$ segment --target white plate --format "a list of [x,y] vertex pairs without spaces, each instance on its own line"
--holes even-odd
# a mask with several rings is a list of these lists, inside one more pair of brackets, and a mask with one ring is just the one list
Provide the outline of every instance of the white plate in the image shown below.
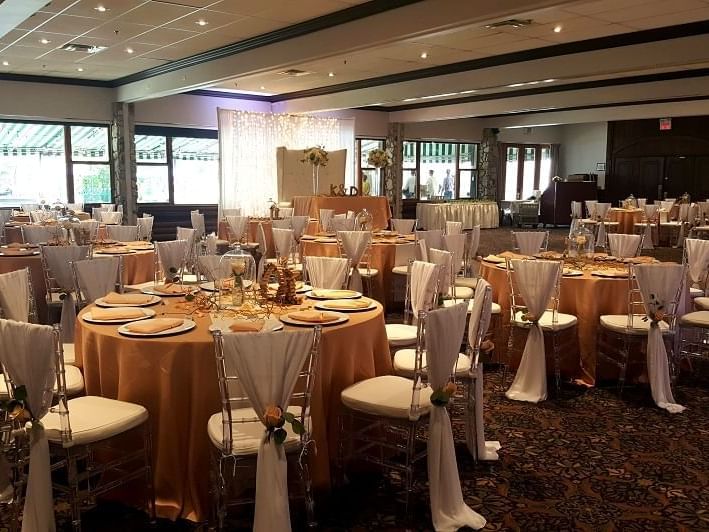
[[314,239],[318,238],[313,235],[303,235],[299,238],[302,240],[316,240]]
[[[500,269],[505,270],[507,269],[507,265],[504,263],[494,263],[495,267],[499,268]],[[513,271],[514,269],[510,263],[510,270]]]
[[305,327],[313,327],[319,325],[325,327],[333,326],[341,324],[349,321],[349,317],[347,315],[336,312],[331,313],[339,316],[337,320],[325,323],[318,323],[306,322],[297,320],[290,318],[286,313],[278,317],[284,323],[288,325],[298,326]]
[[[216,290],[214,286],[214,281],[209,281],[207,282],[203,282],[198,285],[201,290],[212,292],[215,292]],[[254,283],[250,280],[244,280],[243,282],[243,286],[244,288],[248,288]]]
[[314,295],[312,290],[305,292],[306,296],[311,299],[321,300],[344,299],[357,299],[363,296],[360,292],[352,291],[347,290],[353,294],[349,295],[345,295],[340,297],[324,296],[318,296]]
[[[229,326],[236,320],[232,319],[214,319],[213,323],[207,328],[211,332],[218,330],[220,330],[224,333],[231,333]],[[284,328],[284,324],[275,319],[266,319],[263,327],[260,332],[271,332],[281,330]]]
[[564,277],[575,277],[582,276],[583,272],[579,270],[571,269],[573,270],[564,271],[563,274]]
[[615,272],[611,273],[608,271],[599,270],[597,271],[592,271],[591,274],[595,276],[606,278],[619,279],[627,279],[628,277],[627,272],[622,272],[622,274],[619,272]]
[[153,296],[151,300],[148,302],[140,304],[129,304],[125,303],[113,304],[106,303],[102,298],[98,298],[93,302],[98,306],[106,308],[134,307],[146,307],[154,305],[162,301],[159,296]]
[[145,294],[158,296],[161,297],[183,297],[189,293],[193,294],[198,291],[198,287],[191,287],[189,292],[177,293],[166,293],[155,290],[153,287],[146,287],[141,289],[141,292]]
[[324,301],[321,301],[314,305],[314,308],[318,310],[328,311],[340,313],[349,313],[364,312],[373,310],[377,308],[373,300],[369,302],[369,306],[362,308],[354,308],[348,309],[340,308],[336,308],[328,306],[328,303],[337,301],[339,300],[328,300]]
[[[145,314],[143,317],[123,319],[99,320],[93,319],[90,311],[82,315],[82,319],[88,323],[97,324],[122,324],[146,319],[154,317],[156,313],[154,310],[145,308],[143,311]],[[134,308],[132,307],[124,307],[127,308]]]
[[[302,294],[308,292],[312,290],[312,286],[305,284],[304,284],[298,288],[296,288],[296,293]],[[273,290],[277,290],[279,285],[278,283],[268,283],[268,288]],[[296,284],[297,287],[297,284],[301,281],[297,281]]]
[[119,333],[126,336],[146,338],[155,337],[168,336],[186,332],[196,327],[196,323],[192,320],[184,319],[182,325],[163,331],[156,333],[142,333],[132,332],[128,330],[126,325],[123,325],[117,329]]

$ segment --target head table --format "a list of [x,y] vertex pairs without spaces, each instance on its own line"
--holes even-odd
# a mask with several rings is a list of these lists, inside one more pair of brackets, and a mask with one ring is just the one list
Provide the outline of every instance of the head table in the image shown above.
[[496,202],[480,201],[454,201],[442,203],[429,203],[419,202],[416,207],[416,216],[419,228],[423,228],[427,230],[446,229],[445,221],[458,221],[463,223],[463,229],[468,230],[479,224],[482,229],[495,228],[499,226],[499,210]]
[[[212,445],[207,434],[207,422],[210,416],[220,411],[220,406],[213,338],[208,328],[211,323],[210,315],[190,316],[197,324],[196,328],[184,334],[159,338],[130,338],[119,335],[116,325],[97,325],[84,322],[80,317],[93,307],[89,306],[78,316],[75,341],[77,364],[82,367],[87,393],[141,404],[148,409],[153,430],[154,474],[158,515],[172,519],[180,517],[197,521],[207,519],[209,504],[209,458]],[[311,405],[313,432],[317,453],[311,456],[311,470],[314,486],[327,489],[330,481],[330,464],[335,461],[339,430],[337,421],[341,391],[357,381],[392,372],[381,304],[375,310],[348,314],[350,320],[342,325],[323,327],[320,358]],[[163,298],[163,303],[152,308],[160,314],[165,313],[173,317],[186,314],[184,298]]]

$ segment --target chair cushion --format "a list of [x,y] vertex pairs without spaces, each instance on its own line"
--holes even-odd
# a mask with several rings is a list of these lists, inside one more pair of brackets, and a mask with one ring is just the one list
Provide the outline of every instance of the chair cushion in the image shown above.
[[75,363],[75,351],[73,343],[62,343],[64,359],[65,364],[74,365]]
[[[501,307],[498,303],[491,302],[491,314],[501,314]],[[453,305],[457,304],[454,300],[451,299],[443,301],[443,306],[446,307],[455,306]],[[474,299],[470,299],[468,303],[468,313],[472,312],[474,304]]]
[[680,319],[680,323],[683,325],[706,328],[709,328],[709,311],[697,311],[684,314]]
[[[545,311],[539,323],[543,330],[564,330],[573,327],[577,322],[577,318],[573,315],[561,313],[557,313],[557,324],[552,324],[553,313],[550,311]],[[522,320],[523,312],[519,311],[515,313],[514,323],[515,325],[524,327],[529,325],[529,322]]]
[[693,287],[690,287],[690,297],[695,298],[704,296],[704,291],[701,289]]
[[697,297],[693,299],[693,300],[695,307],[696,307],[701,310],[709,310],[709,297]]
[[390,346],[408,346],[414,344],[417,338],[417,326],[402,324],[386,324],[385,326],[387,338]]
[[358,270],[360,274],[361,277],[376,277],[379,273],[378,269],[374,268],[359,267]]
[[[95,396],[83,396],[68,401],[69,416],[72,432],[72,441],[64,446],[81,445],[97,442],[125,432],[140,425],[148,419],[148,411],[141,405]],[[59,413],[50,412],[42,419],[48,439],[52,442],[61,443],[61,425]]]
[[[395,353],[393,363],[394,369],[396,373],[404,377],[413,378],[415,371],[415,363],[416,349],[400,349]],[[456,368],[455,375],[459,377],[467,375],[471,366],[471,358],[462,353],[459,353]],[[422,352],[422,369],[423,373],[427,373],[427,365],[426,352]]]
[[401,266],[396,266],[392,269],[392,273],[398,275],[404,275],[404,276],[408,275],[408,265],[399,265]]
[[[638,335],[638,336],[647,335],[650,325],[650,320],[644,321],[642,315],[633,315],[632,323],[630,328],[627,327],[628,323],[628,316],[625,314],[621,315],[604,315],[600,316],[600,325],[605,328],[621,334]],[[668,324],[664,322],[660,322],[660,328],[664,334],[670,332]]]
[[478,279],[477,277],[470,278],[466,277],[457,277],[455,280],[455,287],[467,287],[473,289],[475,289],[477,285]]
[[[80,394],[84,389],[84,381],[82,373],[78,367],[66,364],[65,367],[66,392],[68,396],[72,396]],[[58,392],[56,382],[53,389],[55,394]]]
[[[364,380],[350,386],[341,392],[341,399],[344,405],[350,409],[378,416],[383,416],[400,419],[408,419],[412,400],[413,380],[398,376],[388,375]],[[419,397],[420,415],[427,415],[431,407],[430,398],[433,390],[427,386],[422,388]]]
[[[233,423],[232,434],[232,455],[255,455],[265,432],[265,427],[259,420],[241,423]],[[210,440],[218,449],[222,449],[223,443],[223,433],[222,414],[219,412],[211,416],[208,421],[207,429]],[[232,409],[232,420],[256,418],[256,412],[251,408]],[[296,447],[301,438],[291,430],[289,425],[286,425],[287,435],[284,445],[286,450]],[[287,411],[297,416],[301,416],[301,408],[296,406],[289,406]]]
[[[461,286],[456,285],[455,289],[455,293],[456,299],[472,299],[474,296],[474,289],[469,287]],[[453,287],[448,292],[448,296],[453,298]]]

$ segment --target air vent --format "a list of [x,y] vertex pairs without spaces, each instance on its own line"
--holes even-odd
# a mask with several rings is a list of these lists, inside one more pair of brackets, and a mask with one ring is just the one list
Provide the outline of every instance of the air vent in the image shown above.
[[310,74],[310,72],[297,69],[290,69],[283,71],[279,72],[280,75],[292,77],[300,77],[305,76]]
[[107,47],[73,43],[68,43],[61,47],[62,50],[72,52],[77,52],[93,54],[101,51]]
[[484,27],[488,29],[496,29],[505,27],[520,28],[529,26],[533,24],[533,19],[508,19],[485,25]]

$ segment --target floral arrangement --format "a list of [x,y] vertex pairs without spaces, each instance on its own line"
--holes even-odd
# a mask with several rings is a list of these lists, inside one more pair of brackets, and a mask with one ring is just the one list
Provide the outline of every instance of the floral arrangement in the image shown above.
[[445,407],[449,403],[452,396],[456,393],[457,389],[457,385],[452,382],[448,382],[445,386],[433,392],[430,398],[431,403],[436,406],[441,406]]
[[379,148],[376,148],[368,152],[367,160],[368,164],[377,168],[381,168],[391,166],[393,162],[392,157],[392,151]]
[[666,307],[665,303],[658,299],[653,292],[650,296],[650,300],[648,305],[649,309],[647,315],[643,319],[643,321],[651,320],[651,326],[657,327],[659,322],[663,320],[666,316]]
[[270,442],[272,438],[276,444],[280,445],[284,443],[287,437],[287,432],[284,427],[286,422],[290,424],[294,433],[301,436],[305,433],[305,428],[302,422],[295,417],[293,413],[285,412],[281,407],[271,405],[266,408],[263,417],[263,422],[266,427],[266,439]]
[[25,386],[13,386],[12,398],[5,400],[0,400],[0,411],[5,411],[10,419],[20,422],[30,421],[33,416],[26,402],[27,400],[27,394]]
[[304,155],[304,159],[301,159],[301,162],[308,163],[314,166],[326,166],[328,163],[328,153],[323,146],[316,146],[303,150]]

